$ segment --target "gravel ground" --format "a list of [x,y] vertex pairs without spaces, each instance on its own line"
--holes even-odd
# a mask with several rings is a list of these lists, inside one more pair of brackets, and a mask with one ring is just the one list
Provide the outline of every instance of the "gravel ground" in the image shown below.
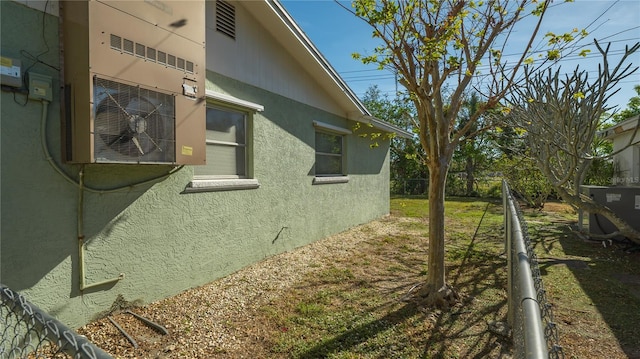
[[[355,251],[359,244],[375,235],[399,230],[387,220],[382,219],[359,226],[292,251],[269,258],[209,284],[188,290],[178,295],[142,307],[130,308],[131,311],[143,316],[165,327],[170,334],[165,335],[148,327],[129,313],[120,311],[83,327],[77,331],[104,350],[118,358],[226,358],[262,357],[256,353],[264,344],[264,331],[274,329],[267,323],[252,323],[254,312],[266,304],[277,301],[280,293],[285,292],[311,271],[320,270],[340,258],[347,258]],[[108,318],[112,319],[134,339],[138,347],[134,347]]]

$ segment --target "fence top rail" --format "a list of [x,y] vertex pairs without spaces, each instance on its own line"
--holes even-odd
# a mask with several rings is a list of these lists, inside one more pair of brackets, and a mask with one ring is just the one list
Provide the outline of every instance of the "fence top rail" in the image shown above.
[[564,358],[564,354],[558,343],[557,331],[543,285],[537,258],[530,239],[527,226],[519,206],[511,192],[507,182],[503,180],[503,200],[505,221],[506,245],[510,273],[514,273],[509,279],[510,294],[508,300],[514,303],[509,305],[509,317],[514,317],[511,311],[522,310],[522,317],[524,322],[522,327],[525,353],[521,353],[527,358]]
[[[30,327],[37,329],[39,335],[58,346],[60,350],[74,358],[81,359],[112,359],[112,356],[108,354],[91,342],[45,312],[30,302],[23,296],[0,282],[0,305],[13,313],[16,319],[23,322]],[[1,318],[5,320],[8,318]]]

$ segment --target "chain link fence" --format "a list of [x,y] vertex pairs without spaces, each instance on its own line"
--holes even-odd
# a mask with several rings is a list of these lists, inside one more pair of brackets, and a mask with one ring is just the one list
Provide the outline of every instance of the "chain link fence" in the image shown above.
[[112,357],[93,344],[41,310],[18,293],[13,291],[0,283],[0,359],[37,358],[63,358],[86,359],[107,359]]
[[[479,174],[473,181],[473,185],[471,189],[468,186],[466,173],[462,172],[449,172],[448,175],[445,190],[447,196],[470,196],[481,197],[500,198],[501,194],[500,176],[495,172]],[[429,178],[394,178],[390,180],[390,192],[392,195],[413,196],[424,196],[428,195],[429,185]]]
[[428,192],[428,184],[429,180],[426,178],[397,178],[391,180],[390,187],[391,193],[395,195],[426,195]]
[[509,324],[513,332],[514,354],[515,358],[565,358],[562,348],[559,344],[558,329],[555,323],[552,306],[547,299],[538,262],[526,224],[519,206],[511,194],[508,184],[504,180],[503,185],[503,199],[505,219],[505,243],[508,260],[508,316]]

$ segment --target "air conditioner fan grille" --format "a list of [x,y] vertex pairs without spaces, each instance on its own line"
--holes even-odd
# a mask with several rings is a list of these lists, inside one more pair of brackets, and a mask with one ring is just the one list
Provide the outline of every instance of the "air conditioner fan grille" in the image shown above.
[[136,86],[129,85],[118,82],[94,77],[94,137],[95,157],[97,162],[175,163],[175,97],[171,95]]

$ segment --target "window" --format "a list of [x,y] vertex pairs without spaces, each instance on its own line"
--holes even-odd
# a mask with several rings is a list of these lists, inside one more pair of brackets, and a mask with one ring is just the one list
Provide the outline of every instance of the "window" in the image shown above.
[[252,125],[255,114],[264,110],[262,105],[206,89],[206,95],[208,102],[206,116],[206,165],[200,166],[194,166],[194,178],[184,191],[188,193],[250,189],[255,189],[260,187],[258,180],[253,178],[252,161]]
[[348,183],[349,179],[346,175],[345,162],[346,135],[352,134],[352,131],[343,127],[317,121],[313,121],[313,125],[316,129],[315,136],[315,176],[312,184]]
[[343,175],[343,136],[324,132],[316,132],[315,137],[316,154],[315,157],[315,174],[318,176],[339,176]]
[[221,178],[247,178],[247,113],[240,111],[211,106],[207,108],[206,119],[206,151],[207,165],[194,167],[196,176],[215,176]]

